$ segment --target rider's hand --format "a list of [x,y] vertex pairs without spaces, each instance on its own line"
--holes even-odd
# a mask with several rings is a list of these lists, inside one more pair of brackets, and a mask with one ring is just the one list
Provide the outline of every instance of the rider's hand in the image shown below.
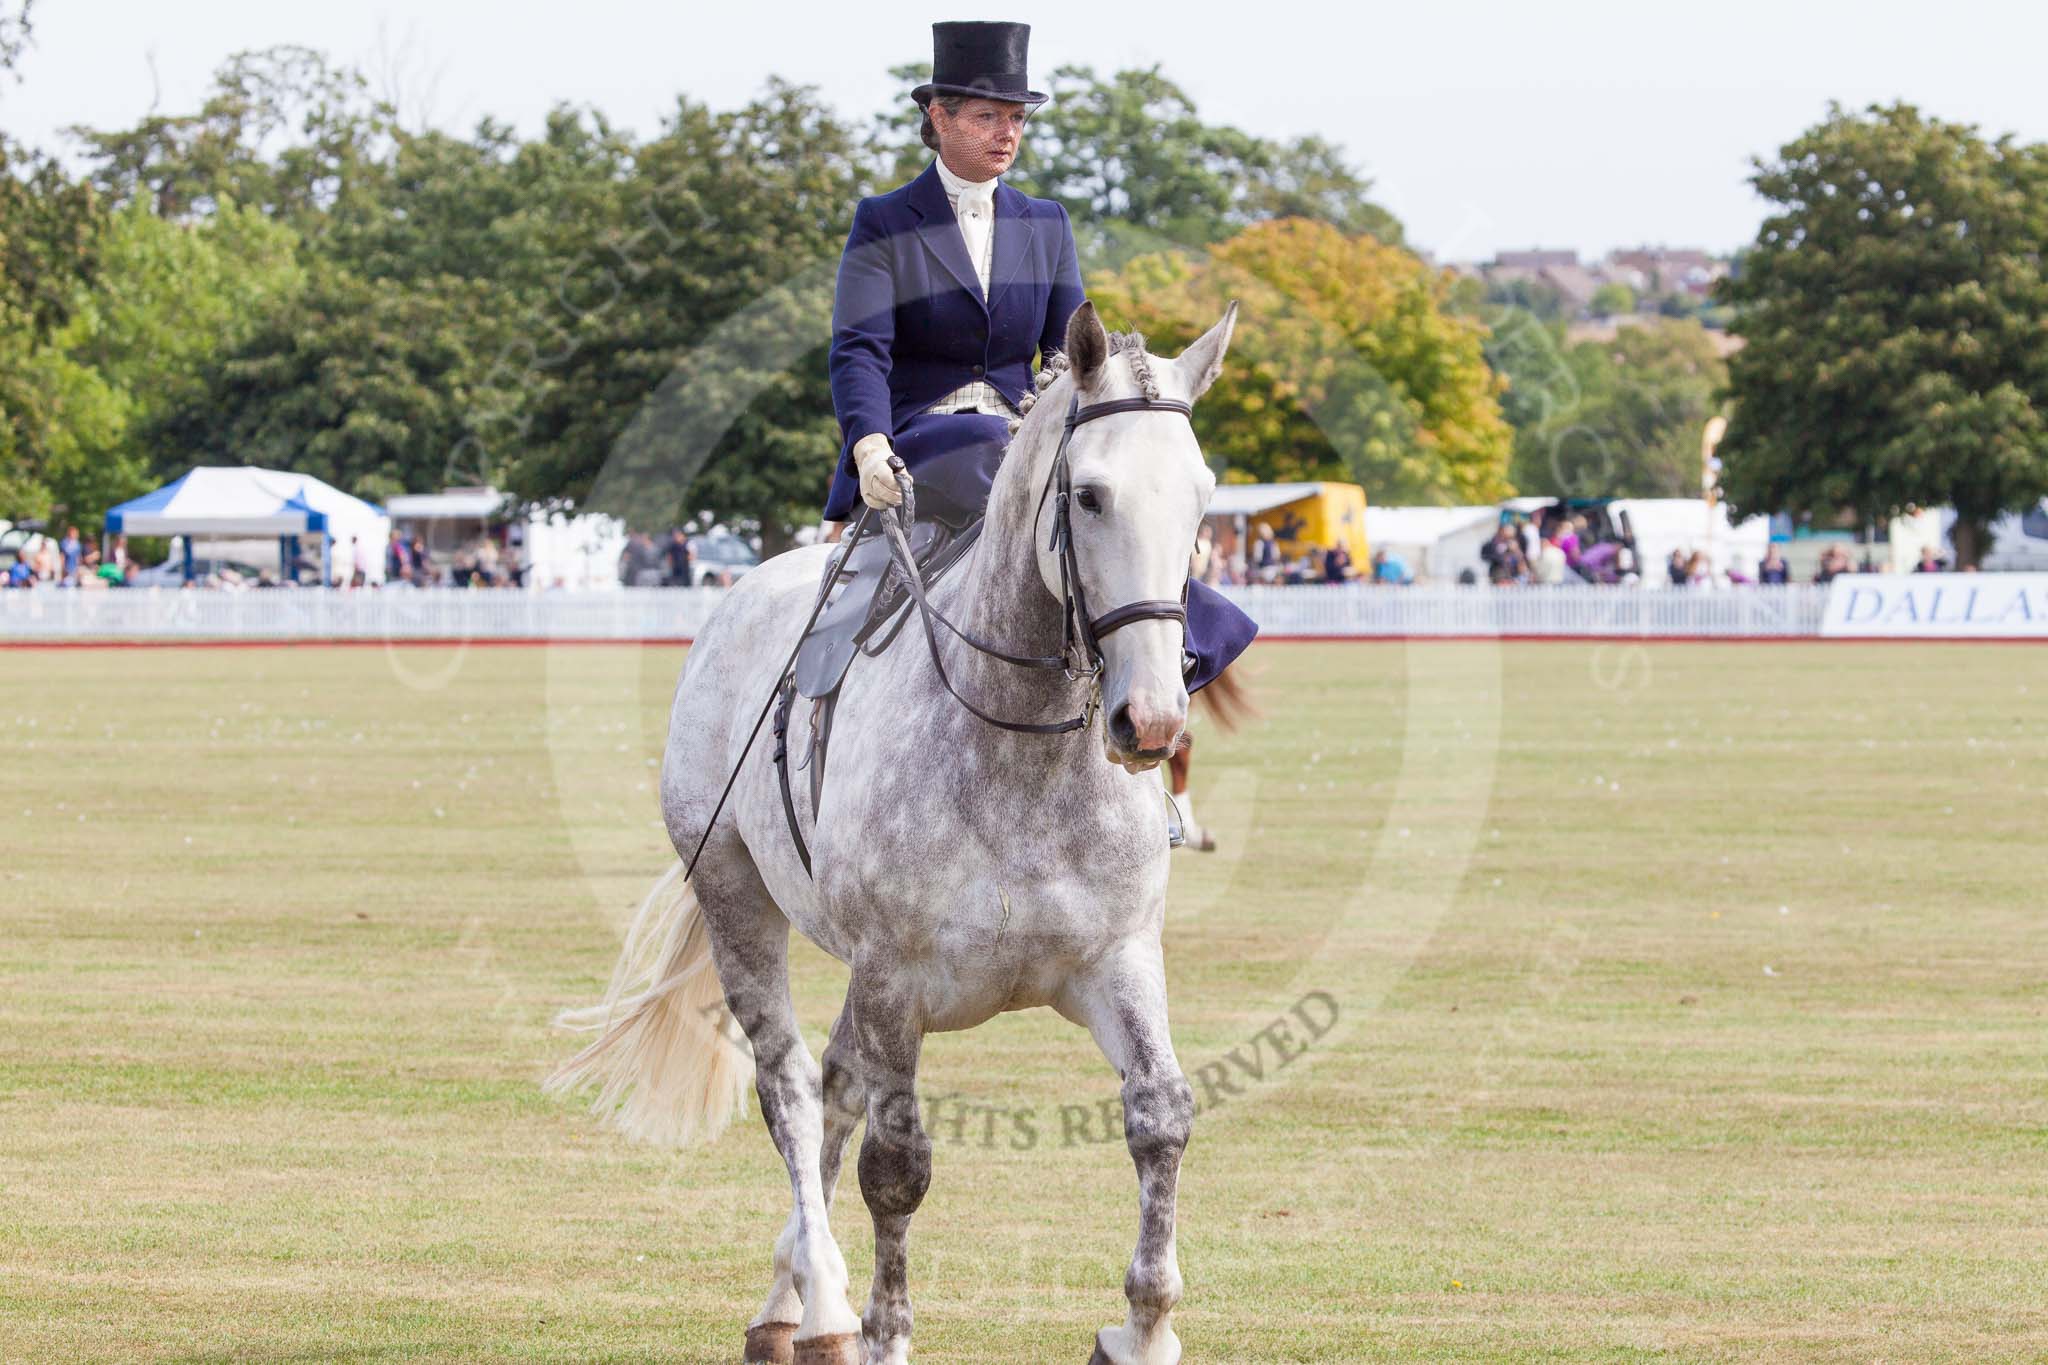
[[899,506],[902,501],[902,494],[889,461],[893,452],[887,435],[876,433],[864,437],[855,444],[853,454],[863,500],[870,508],[883,509]]

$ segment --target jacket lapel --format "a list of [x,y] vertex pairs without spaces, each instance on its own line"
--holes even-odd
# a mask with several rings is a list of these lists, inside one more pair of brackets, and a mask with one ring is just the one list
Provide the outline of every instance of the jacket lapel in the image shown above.
[[998,185],[995,196],[994,237],[989,307],[992,313],[998,300],[1030,257],[1033,234],[1033,224],[1025,212],[1026,200],[1024,195],[1006,185]]
[[[983,296],[977,273],[969,259],[964,239],[953,210],[948,201],[934,163],[912,182],[908,201],[919,215],[918,234],[926,246],[941,262],[976,303],[986,309],[987,301]],[[997,236],[1000,251],[1000,231]]]

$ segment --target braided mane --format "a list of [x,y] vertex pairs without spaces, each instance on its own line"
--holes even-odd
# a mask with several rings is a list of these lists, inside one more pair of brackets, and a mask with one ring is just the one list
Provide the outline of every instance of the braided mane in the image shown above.
[[[1125,355],[1132,378],[1145,399],[1157,400],[1160,396],[1156,379],[1151,369],[1143,333],[1133,332],[1109,332],[1109,355]],[[1017,416],[1009,419],[1010,435],[1014,437],[1025,415],[1030,412],[1038,396],[1072,368],[1069,358],[1064,352],[1051,352],[1034,378],[1034,387],[1022,396]]]

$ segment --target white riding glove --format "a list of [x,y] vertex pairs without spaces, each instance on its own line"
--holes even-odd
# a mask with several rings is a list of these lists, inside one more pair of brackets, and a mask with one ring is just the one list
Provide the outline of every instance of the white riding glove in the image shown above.
[[889,463],[893,451],[888,436],[876,432],[860,439],[853,448],[853,458],[859,478],[860,491],[864,501],[868,506],[879,510],[901,506],[902,493]]

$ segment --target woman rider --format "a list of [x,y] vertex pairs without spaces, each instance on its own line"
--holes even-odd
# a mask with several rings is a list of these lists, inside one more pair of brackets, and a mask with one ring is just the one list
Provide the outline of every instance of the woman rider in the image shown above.
[[[980,517],[1022,398],[1032,383],[1031,358],[1047,358],[1062,344],[1070,316],[1085,297],[1068,213],[1057,201],[1031,198],[999,182],[1015,159],[1027,117],[1047,96],[1027,88],[1028,24],[998,22],[934,23],[933,80],[911,92],[924,113],[921,138],[938,155],[910,184],[859,203],[838,276],[830,365],[832,393],[844,444],[824,514],[827,522],[849,522],[861,500],[878,509],[901,503],[888,457],[899,454],[917,482],[919,512],[958,522]],[[1190,692],[1215,679],[1257,633],[1252,620],[1204,583],[1190,583],[1186,635]]]

